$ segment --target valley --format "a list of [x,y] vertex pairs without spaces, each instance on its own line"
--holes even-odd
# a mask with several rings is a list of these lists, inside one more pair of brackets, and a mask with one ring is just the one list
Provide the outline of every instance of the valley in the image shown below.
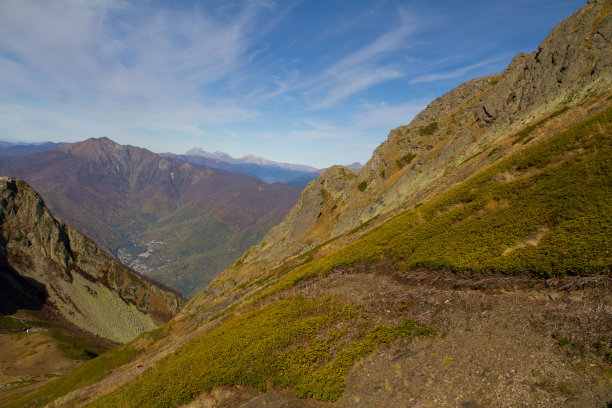
[[115,260],[86,237],[54,217],[45,206],[40,196],[21,180],[0,177],[0,276],[2,283],[0,290],[0,341],[2,352],[0,363],[0,398],[20,392],[34,390],[71,370],[84,361],[90,360],[170,320],[184,305],[185,299],[177,293],[154,282],[144,279]]
[[[219,272],[233,262],[246,250],[259,241],[271,226],[278,222],[294,203],[299,194],[300,189],[276,183],[271,185],[249,177],[205,167],[198,167],[173,158],[165,158],[141,148],[120,145],[104,138],[63,145],[58,148],[27,156],[27,160],[19,158],[0,162],[0,174],[24,179],[42,194],[51,210],[62,219],[82,231],[109,252],[143,274],[179,290],[186,296],[192,296]],[[147,243],[154,241],[163,243],[148,251]],[[149,253],[147,257],[139,255]]]
[[[410,123],[392,130],[363,167],[328,167],[301,189],[277,183],[267,184],[261,168],[236,167],[241,159],[197,149],[186,155],[159,155],[101,137],[31,155],[31,160],[2,162],[0,170],[30,181],[63,221],[52,216],[39,195],[22,180],[2,178],[0,270],[11,289],[3,289],[0,347],[0,407],[216,407],[235,408],[292,407],[606,407],[612,405],[612,46],[612,1],[591,0],[553,28],[534,52],[517,54],[503,72],[469,80],[429,103]],[[188,300],[149,279],[156,278],[190,296]],[[92,236],[93,242],[68,225],[73,224]],[[41,353],[47,353],[57,369],[44,362]],[[129,266],[119,263],[94,241]]]

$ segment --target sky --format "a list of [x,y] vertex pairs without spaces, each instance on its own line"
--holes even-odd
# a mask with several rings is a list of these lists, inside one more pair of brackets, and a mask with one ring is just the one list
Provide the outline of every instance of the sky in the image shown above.
[[0,0],[0,140],[31,142],[49,141],[74,142],[93,137],[108,137],[119,143],[143,147],[155,152],[183,153],[193,147],[226,152],[237,158],[252,153],[274,161],[305,164],[320,168],[336,164],[365,163],[392,128],[406,124],[431,101],[469,79],[501,72],[518,52],[532,52],[555,25],[585,4],[586,0],[449,0],[364,1],[360,0],[296,1],[287,0],[133,1],[108,0]]

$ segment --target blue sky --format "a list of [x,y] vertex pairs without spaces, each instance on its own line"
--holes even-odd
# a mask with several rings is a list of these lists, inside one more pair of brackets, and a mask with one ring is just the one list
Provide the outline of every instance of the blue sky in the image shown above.
[[236,157],[251,153],[277,161],[307,164],[318,167],[367,161],[392,128],[407,124],[427,103],[468,79],[501,72],[517,52],[532,52],[555,25],[585,4],[585,0],[425,1],[316,1],[262,0],[226,1],[0,0],[0,141],[75,141],[106,136],[120,143],[144,147],[156,152],[182,153],[195,146],[211,151],[224,151]]

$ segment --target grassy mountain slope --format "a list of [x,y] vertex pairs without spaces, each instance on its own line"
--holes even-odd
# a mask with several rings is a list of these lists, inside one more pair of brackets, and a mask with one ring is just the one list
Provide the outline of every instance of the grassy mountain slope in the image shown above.
[[22,310],[13,315],[0,317],[0,347],[1,351],[0,368],[0,382],[3,386],[0,390],[0,400],[9,399],[24,393],[31,392],[76,368],[85,361],[88,361],[115,347],[116,344],[88,334],[77,328],[54,320],[48,313],[29,310]]
[[144,149],[119,145],[105,138],[65,145],[55,150],[30,156],[25,160],[18,159],[0,163],[0,173],[20,177],[31,183],[44,197],[51,209],[64,220],[85,233],[107,250],[136,270],[191,295],[261,238],[270,227],[279,221],[294,203],[299,193],[298,189],[278,184],[267,184],[248,177],[191,165],[177,159],[160,157]]
[[[206,304],[193,299],[182,318],[161,333],[153,350],[167,350],[151,360],[145,352],[131,363],[151,367],[133,381],[106,396],[92,406],[137,406],[145,401],[152,406],[176,406],[198,397],[200,402],[219,394],[208,394],[223,385],[237,386],[229,394],[265,398],[260,392],[280,388],[293,390],[294,395],[333,402],[345,394],[364,400],[378,379],[360,379],[363,358],[374,351],[374,359],[384,360],[391,349],[403,366],[412,364],[405,353],[420,345],[433,350],[450,347],[473,370],[484,370],[489,363],[461,354],[465,346],[475,353],[485,343],[488,353],[498,353],[500,370],[528,369],[514,357],[534,352],[520,346],[520,340],[532,345],[543,370],[525,374],[521,392],[536,386],[532,401],[543,406],[555,406],[553,401],[574,401],[577,406],[592,406],[584,401],[605,401],[609,396],[610,347],[605,339],[612,333],[608,311],[592,307],[610,302],[610,272],[612,265],[608,242],[612,204],[611,157],[612,108],[608,107],[581,123],[496,164],[434,200],[391,219],[348,246],[316,259],[301,258],[301,266],[286,264],[227,292],[231,308],[214,307],[223,297]],[[506,325],[507,338],[477,341],[464,335],[470,326],[480,336],[500,324]],[[458,383],[457,375],[451,376],[454,356],[429,355],[440,364],[430,368]],[[571,361],[586,367],[587,377],[581,372],[570,372],[565,382],[553,372]],[[506,381],[499,381],[489,404],[511,398]],[[456,317],[462,313],[485,315],[493,310],[498,312],[476,322]],[[487,398],[476,396],[475,385],[461,384],[465,392],[486,405]],[[373,368],[389,375],[387,362],[372,362]],[[446,279],[444,285],[468,290],[450,290],[435,285],[436,276]],[[402,385],[398,383],[384,398],[397,398]],[[269,394],[269,399],[287,402],[291,395]],[[429,389],[412,389],[413,396],[425,398]],[[335,403],[339,406],[361,406],[344,398]],[[555,306],[536,300],[550,296],[557,298]],[[181,333],[190,333],[191,340],[177,341]],[[420,282],[417,287],[410,283],[416,273]],[[500,354],[505,347],[516,354]],[[443,335],[417,340],[437,332]],[[467,342],[460,349],[454,341]],[[461,305],[461,312],[451,307]],[[580,315],[575,308],[585,308]]]
[[[269,268],[291,257],[298,256],[367,222],[373,227],[404,210],[431,199],[453,187],[475,172],[485,169],[501,157],[506,157],[584,118],[572,109],[589,97],[606,92],[612,84],[612,53],[609,40],[612,36],[612,8],[607,1],[592,1],[555,27],[535,51],[529,54],[519,53],[504,71],[498,74],[468,81],[433,101],[408,125],[392,130],[387,140],[378,147],[364,168],[356,175],[339,167],[332,167],[307,186],[298,202],[283,222],[269,232],[263,240],[264,245],[253,248],[243,260],[242,272],[229,272],[234,278],[241,273],[246,277],[266,263]],[[516,134],[524,129],[530,133],[518,141]],[[555,113],[555,117],[541,125],[537,122]]]
[[92,334],[117,342],[127,342],[142,332],[153,329],[173,317],[183,305],[184,299],[179,295],[156,283],[142,278],[98,248],[93,242],[74,229],[55,218],[45,206],[40,196],[23,181],[0,177],[0,273],[3,283],[1,291],[0,308],[3,314],[13,314],[22,309],[46,311],[58,319]]
[[[84,384],[68,374],[54,406],[168,406],[417,407],[559,406],[600,407],[612,402],[612,259],[609,252],[612,202],[612,96],[610,92],[610,1],[592,1],[553,31],[534,54],[519,54],[503,74],[468,82],[435,101],[408,126],[394,130],[358,176],[336,166],[309,185],[285,221],[198,294],[171,323],[124,347],[142,347],[144,351],[118,363],[110,373],[90,365],[99,382]],[[10,406],[37,406],[53,398],[43,392],[12,401]]]
[[399,269],[426,268],[432,270],[448,270],[458,273],[483,273],[528,274],[547,278],[573,275],[611,274],[612,255],[609,251],[612,228],[609,217],[612,210],[612,135],[612,108],[542,143],[513,156],[430,202],[399,215],[343,249],[293,270],[278,285],[278,289],[291,286],[300,280],[328,272],[338,267],[374,262],[384,257],[390,257]]

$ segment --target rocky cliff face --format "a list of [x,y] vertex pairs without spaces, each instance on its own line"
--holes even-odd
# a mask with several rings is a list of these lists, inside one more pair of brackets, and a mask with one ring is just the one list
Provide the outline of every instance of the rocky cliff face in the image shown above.
[[[392,130],[387,140],[378,147],[370,160],[357,176],[339,167],[330,168],[307,186],[298,202],[283,222],[267,234],[261,245],[252,249],[242,261],[247,266],[263,261],[274,264],[301,253],[357,227],[377,216],[389,217],[398,209],[413,207],[434,193],[445,191],[475,171],[486,167],[498,159],[526,147],[531,139],[540,140],[548,136],[540,120],[548,118],[547,126],[555,127],[555,122],[571,123],[581,118],[565,111],[580,104],[587,97],[607,92],[612,83],[612,4],[608,1],[590,1],[587,5],[559,24],[532,54],[519,53],[502,73],[469,81],[430,103],[409,125]],[[543,128],[518,143],[516,133],[527,125]],[[224,276],[237,275],[231,269]]]
[[4,313],[20,308],[45,307],[60,317],[84,330],[113,341],[126,342],[142,332],[152,329],[172,318],[182,307],[184,300],[181,296],[156,284],[145,280],[101,250],[88,238],[52,215],[39,195],[23,181],[9,178],[0,178],[0,272],[3,282],[3,291],[11,296],[2,296],[2,308]]

